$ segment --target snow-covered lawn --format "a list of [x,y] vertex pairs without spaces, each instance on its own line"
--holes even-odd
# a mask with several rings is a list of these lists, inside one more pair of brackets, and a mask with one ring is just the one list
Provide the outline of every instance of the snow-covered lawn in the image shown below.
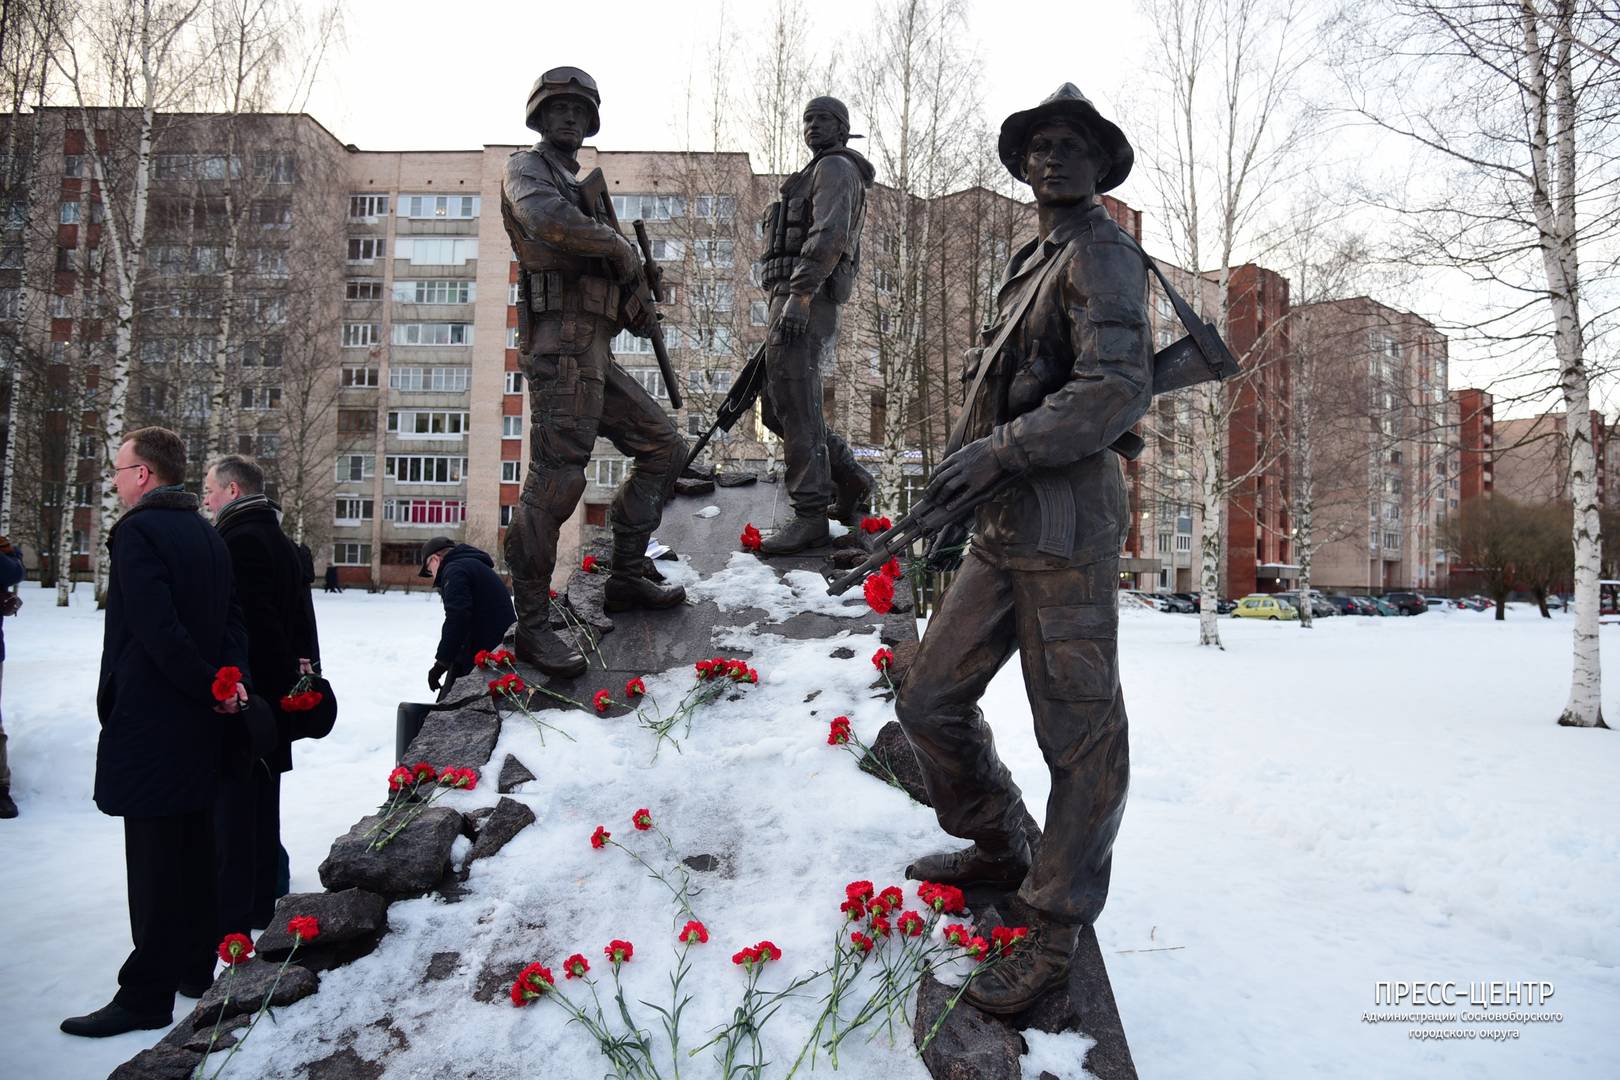
[[[1132,727],[1133,789],[1115,854],[1112,897],[1097,929],[1133,1053],[1143,1077],[1612,1077],[1620,1073],[1620,915],[1614,904],[1620,877],[1620,733],[1556,728],[1568,681],[1569,621],[1514,608],[1505,625],[1473,612],[1434,613],[1410,619],[1331,618],[1307,633],[1292,625],[1222,620],[1226,652],[1196,649],[1193,618],[1134,611],[1123,615],[1120,650]],[[629,883],[622,905],[647,914],[557,910],[534,957],[553,962],[618,925],[635,934],[650,993],[664,975],[655,884],[625,873],[623,852],[591,852],[583,840],[599,819],[624,836],[631,808],[664,809],[685,850],[775,845],[738,860],[738,880],[712,885],[705,901],[742,921],[716,943],[701,978],[729,979],[729,951],[766,935],[788,950],[787,971],[818,962],[827,948],[820,924],[795,914],[795,887],[809,900],[838,885],[888,845],[935,843],[931,813],[905,804],[824,743],[825,718],[744,717],[747,693],[733,725],[712,717],[703,745],[645,766],[649,740],[577,713],[567,725],[581,743],[538,745],[522,721],[508,724],[494,762],[513,748],[541,775],[531,802],[541,819],[492,861],[476,865],[461,905],[420,899],[394,907],[396,931],[373,958],[327,976],[327,989],[257,1033],[228,1075],[260,1076],[276,1042],[351,1004],[364,965],[417,958],[438,928],[476,909],[506,919],[499,892],[584,896],[598,867]],[[0,1029],[9,1077],[99,1078],[160,1033],[93,1042],[60,1035],[58,1020],[105,1003],[128,945],[120,824],[90,804],[100,617],[87,606],[59,609],[30,587],[22,616],[8,620],[4,710],[21,819],[0,824]],[[295,891],[319,889],[315,869],[334,836],[374,806],[392,755],[394,703],[423,697],[440,610],[429,595],[316,595],[326,666],[343,703],[338,729],[326,741],[298,744],[282,800]],[[1416,1042],[1404,1023],[1366,1024],[1380,980],[1469,981],[1550,980],[1563,1022],[1521,1025],[1516,1042]],[[769,680],[822,684],[869,738],[890,712],[859,692],[874,637],[855,619],[850,640],[860,659],[822,676],[792,644],[757,634],[747,641]],[[446,1052],[474,1049],[538,1066],[561,1017],[467,1003],[453,1005],[474,1029],[444,1037]],[[1008,665],[986,702],[1001,748],[1039,819],[1047,787],[1015,664]],[[568,1061],[600,1065],[577,1027],[555,1037],[550,1075],[570,1075]],[[1620,721],[1620,630],[1605,627],[1609,718]],[[850,832],[868,810],[872,834],[841,840],[831,865],[816,865],[817,841],[833,823]],[[846,1075],[922,1076],[904,1059],[856,1057]],[[739,788],[738,802],[716,802],[720,782]],[[493,802],[483,789],[457,800]]]

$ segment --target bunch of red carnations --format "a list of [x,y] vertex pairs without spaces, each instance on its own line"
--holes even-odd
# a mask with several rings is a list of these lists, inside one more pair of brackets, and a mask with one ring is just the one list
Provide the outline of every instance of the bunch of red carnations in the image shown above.
[[496,701],[506,701],[518,709],[534,726],[542,744],[545,744],[545,730],[552,730],[573,742],[573,737],[561,729],[541,719],[531,710],[532,694],[538,693],[564,704],[583,709],[584,705],[576,700],[541,686],[530,687],[517,672],[513,655],[506,649],[489,651],[481,650],[474,654],[475,665],[482,670],[497,673],[488,683],[489,693]]
[[305,672],[291,690],[280,699],[280,707],[285,712],[308,712],[319,706],[324,699],[324,694],[314,687],[319,676],[311,672]]
[[363,836],[374,837],[369,846],[372,851],[380,851],[400,833],[424,813],[447,790],[474,790],[479,776],[475,769],[452,766],[437,770],[428,762],[418,762],[414,767],[398,766],[388,775],[390,798],[377,819]]
[[827,745],[844,747],[859,763],[869,759],[882,770],[884,780],[898,790],[905,790],[899,779],[885,759],[876,753],[856,735],[847,716],[837,716],[830,722],[827,738]]
[[682,739],[689,736],[694,715],[702,707],[718,699],[730,686],[756,684],[760,681],[760,673],[743,659],[717,657],[698,661],[694,664],[695,682],[668,717],[659,716],[656,709],[637,712],[641,725],[655,734],[654,760],[666,739],[679,751],[680,743],[671,733],[677,725],[684,724]]
[[[218,956],[227,966],[223,975],[222,998],[207,1047],[192,1076],[196,1080],[203,1078],[208,1057],[212,1054],[233,995],[237,966],[252,960],[255,945],[246,934],[230,933],[222,939],[217,949]],[[320,933],[318,919],[312,915],[293,916],[286,926],[294,940],[293,947],[281,963],[273,980],[245,1030],[238,1035],[228,1054],[211,1075],[210,1080],[219,1077],[251,1033],[261,1017],[268,1012],[281,979],[301,945],[315,939]]]

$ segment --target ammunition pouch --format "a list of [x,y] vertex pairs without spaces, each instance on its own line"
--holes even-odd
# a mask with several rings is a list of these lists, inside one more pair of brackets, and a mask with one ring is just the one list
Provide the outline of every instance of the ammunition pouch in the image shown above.
[[621,303],[621,291],[617,282],[607,277],[590,274],[569,275],[563,268],[527,272],[529,310],[536,315],[557,312],[568,314],[587,314],[618,320]]

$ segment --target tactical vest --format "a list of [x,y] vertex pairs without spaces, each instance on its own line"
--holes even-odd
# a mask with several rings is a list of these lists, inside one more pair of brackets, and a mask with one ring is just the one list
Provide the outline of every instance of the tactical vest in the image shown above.
[[[574,352],[588,345],[595,331],[590,316],[618,321],[622,297],[613,269],[606,258],[573,254],[542,240],[530,238],[513,215],[503,192],[502,218],[520,268],[518,314],[520,351]],[[545,162],[561,191],[586,215],[601,222],[604,216],[600,209],[586,206],[576,184]]]
[[[768,290],[789,280],[795,268],[814,217],[811,192],[811,177],[816,164],[824,157],[840,152],[836,150],[814,156],[811,162],[782,185],[782,198],[766,207],[762,219],[762,234],[766,239],[766,250],[761,261],[761,285]],[[864,224],[865,199],[862,191],[851,232],[854,241],[847,246],[824,287],[835,303],[844,303],[851,295],[859,266],[861,230]]]

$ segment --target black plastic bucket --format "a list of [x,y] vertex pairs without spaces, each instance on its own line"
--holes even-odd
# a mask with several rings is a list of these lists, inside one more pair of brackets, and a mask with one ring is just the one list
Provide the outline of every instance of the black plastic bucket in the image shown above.
[[403,762],[409,745],[419,733],[427,717],[436,708],[434,704],[410,702],[402,702],[397,706],[396,719],[396,749],[394,757],[395,762]]

